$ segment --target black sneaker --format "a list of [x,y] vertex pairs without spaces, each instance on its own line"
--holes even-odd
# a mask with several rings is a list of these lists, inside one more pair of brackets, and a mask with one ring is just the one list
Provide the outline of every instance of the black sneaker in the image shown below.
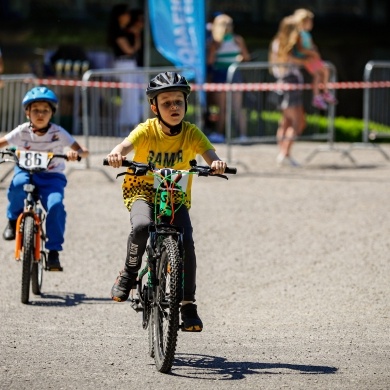
[[134,286],[137,277],[137,273],[131,273],[124,269],[119,274],[111,290],[111,298],[118,302],[123,302],[127,300],[129,296],[131,288]]
[[60,263],[58,251],[54,250],[50,250],[48,255],[47,266],[47,270],[50,271],[63,271],[63,269]]
[[189,303],[182,306],[181,307],[181,318],[183,322],[182,326],[182,330],[184,331],[195,332],[201,332],[203,328],[203,324],[197,313],[197,305],[196,305],[192,303]]
[[3,236],[4,240],[13,240],[15,239],[16,231],[16,220],[9,220],[7,225],[3,233]]

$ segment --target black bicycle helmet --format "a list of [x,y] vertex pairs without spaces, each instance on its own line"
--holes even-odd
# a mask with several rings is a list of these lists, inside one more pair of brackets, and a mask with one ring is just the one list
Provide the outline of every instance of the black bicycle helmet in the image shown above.
[[146,90],[146,94],[150,103],[155,105],[157,110],[157,118],[166,126],[170,129],[171,135],[176,135],[180,133],[182,129],[182,122],[176,125],[172,125],[165,121],[161,116],[157,102],[156,96],[163,92],[179,91],[183,93],[185,98],[185,112],[187,112],[187,103],[188,95],[190,94],[191,88],[185,77],[175,72],[164,72],[159,74],[150,81]]
[[159,74],[150,81],[146,90],[146,94],[149,100],[150,104],[153,104],[153,100],[158,94],[162,92],[173,91],[180,91],[184,93],[186,100],[187,100],[189,93],[190,95],[191,88],[186,78],[175,72],[164,72]]

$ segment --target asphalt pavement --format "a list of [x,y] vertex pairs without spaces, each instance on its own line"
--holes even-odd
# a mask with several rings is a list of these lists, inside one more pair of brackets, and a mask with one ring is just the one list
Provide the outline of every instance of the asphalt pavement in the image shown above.
[[[148,353],[148,335],[141,325],[141,315],[132,310],[129,303],[115,303],[110,298],[110,289],[124,261],[129,224],[129,216],[121,198],[121,179],[115,180],[116,169],[100,166],[103,156],[92,156],[90,169],[70,169],[65,202],[68,213],[65,247],[61,257],[64,273],[44,273],[42,296],[31,296],[31,304],[25,305],[20,302],[21,265],[13,259],[14,243],[0,240],[0,388],[6,390],[43,389],[198,389],[390,389],[390,239],[390,162],[375,149],[353,150],[347,153],[349,145],[326,146],[322,144],[299,142],[294,147],[294,157],[303,164],[300,168],[276,167],[276,145],[233,146],[229,154],[225,145],[217,145],[217,152],[223,157],[230,156],[229,164],[238,168],[238,174],[227,181],[214,178],[196,178],[193,189],[193,207],[191,211],[198,262],[197,305],[204,324],[202,333],[179,333],[175,362],[170,374],[158,373]],[[5,226],[6,193],[10,176],[0,183],[0,230]],[[0,167],[0,178],[8,169],[3,163]],[[390,144],[383,149],[390,155]]]

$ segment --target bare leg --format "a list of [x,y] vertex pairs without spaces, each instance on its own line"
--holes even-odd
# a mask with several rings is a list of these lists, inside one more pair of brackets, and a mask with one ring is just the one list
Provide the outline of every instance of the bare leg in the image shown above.
[[285,109],[283,112],[283,117],[279,125],[277,132],[277,139],[279,150],[279,154],[277,159],[278,163],[282,163],[287,159],[291,165],[297,165],[291,157],[291,150],[296,137],[300,135],[305,127],[306,123],[303,106],[295,106]]
[[235,125],[239,132],[238,136],[246,136],[247,134],[247,122],[246,111],[242,106],[243,96],[242,92],[234,92],[232,95],[233,114],[235,118]]

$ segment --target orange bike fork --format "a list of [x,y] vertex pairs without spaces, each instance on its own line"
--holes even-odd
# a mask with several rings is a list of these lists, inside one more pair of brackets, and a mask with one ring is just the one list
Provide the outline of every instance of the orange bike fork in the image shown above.
[[[22,221],[24,220],[25,214],[23,213],[19,215],[17,220],[16,227],[15,250],[15,260],[20,261],[20,255],[23,245],[23,235],[21,229]],[[41,220],[37,214],[33,214],[34,218],[34,222],[36,229],[35,234],[34,257],[35,262],[40,260],[41,243],[40,241],[41,229]]]

